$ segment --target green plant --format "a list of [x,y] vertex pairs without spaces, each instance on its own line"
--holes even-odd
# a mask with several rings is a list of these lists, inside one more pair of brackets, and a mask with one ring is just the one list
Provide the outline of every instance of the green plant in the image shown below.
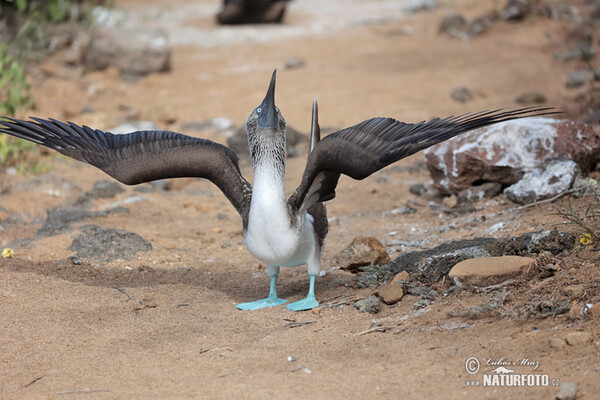
[[4,47],[0,43],[0,112],[5,115],[14,115],[19,108],[28,108],[32,107],[34,103],[32,98],[29,93],[29,86],[26,80],[26,76],[22,67],[18,61],[14,59],[9,55]]
[[557,212],[552,214],[560,217],[567,220],[561,224],[577,226],[581,232],[580,243],[584,245],[588,244],[592,241],[600,241],[600,196],[595,191],[590,194],[591,199],[583,211],[575,209],[570,199],[563,203]]

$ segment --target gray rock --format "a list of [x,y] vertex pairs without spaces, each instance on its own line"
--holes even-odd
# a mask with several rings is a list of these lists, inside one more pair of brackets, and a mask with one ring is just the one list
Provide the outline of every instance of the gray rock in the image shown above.
[[531,6],[529,0],[509,0],[507,5],[502,9],[500,13],[500,17],[505,20],[517,20],[522,19],[526,16],[531,12]]
[[523,176],[521,180],[505,189],[504,194],[512,201],[519,204],[526,204],[553,197],[568,190],[571,186],[576,177],[580,172],[579,166],[574,161],[568,160],[553,160],[544,165],[534,169]]
[[428,192],[427,186],[422,184],[412,184],[409,189],[410,193],[420,196]]
[[353,306],[361,312],[367,312],[365,313],[375,314],[380,311],[380,301],[378,297],[374,296],[369,296],[364,299],[355,302]]
[[111,66],[117,67],[123,75],[140,76],[155,72],[162,72],[170,70],[170,51],[167,34],[164,30],[155,28],[98,28],[92,33],[85,57],[85,62],[87,67],[94,70],[101,70]]
[[578,69],[580,70],[575,70],[570,73],[567,78],[566,83],[566,88],[577,88],[582,86],[586,84],[594,79],[594,72],[588,69]]
[[459,192],[457,196],[457,202],[461,207],[474,202],[481,200],[485,198],[492,198],[501,193],[502,191],[502,185],[497,182],[487,182],[480,185],[470,187],[466,189]]
[[455,13],[456,14],[451,14],[444,17],[441,22],[438,31],[440,33],[452,34],[452,32],[456,31],[461,32],[465,32],[468,28],[468,21],[463,15]]
[[381,242],[375,238],[371,237],[356,237],[347,247],[334,257],[333,263],[339,266],[343,269],[354,271],[358,270],[359,267],[372,264],[377,265],[386,264],[389,260],[389,256],[385,248]]
[[584,172],[589,171],[596,163],[600,156],[600,135],[589,126],[579,122],[536,117],[532,117],[503,123],[466,133],[425,150],[426,164],[430,172],[436,188],[445,195],[455,194],[469,187],[476,182],[497,182],[506,186],[514,184],[521,179],[524,174],[554,159],[569,159],[575,161]]
[[582,41],[572,48],[555,54],[555,59],[561,61],[569,61],[581,59],[587,60],[591,60],[595,57],[596,53],[595,49],[592,43],[588,41]]
[[468,88],[464,86],[460,86],[460,87],[455,88],[452,90],[451,97],[453,100],[464,103],[473,99],[473,95],[472,94]]
[[574,384],[570,382],[563,382],[560,386],[560,390],[556,396],[556,400],[575,400],[577,397],[577,390],[575,384]]
[[428,11],[435,10],[438,6],[438,0],[409,0],[403,2],[402,7],[402,11],[407,14],[414,13],[422,11]]
[[79,198],[76,203],[81,204],[91,200],[103,198],[112,198],[121,193],[125,191],[120,184],[115,181],[102,180],[94,183],[94,185],[92,189],[83,193]]
[[534,105],[539,104],[546,103],[547,99],[543,93],[535,91],[527,92],[520,95],[515,100],[518,104],[527,105]]
[[131,260],[140,251],[147,251],[152,250],[152,244],[137,234],[122,229],[106,228],[94,225],[86,225],[78,229],[83,233],[76,235],[68,250],[77,251],[77,257],[94,260],[100,262],[108,262],[117,259]]

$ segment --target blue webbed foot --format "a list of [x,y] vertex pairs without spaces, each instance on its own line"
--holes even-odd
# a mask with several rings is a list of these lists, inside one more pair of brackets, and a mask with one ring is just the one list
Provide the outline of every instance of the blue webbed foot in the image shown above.
[[269,296],[267,298],[251,302],[243,303],[235,305],[237,308],[243,310],[254,310],[269,307],[277,306],[283,304],[287,302],[287,300],[279,298],[276,296]]
[[294,311],[298,311],[309,310],[315,308],[317,308],[319,305],[314,296],[314,295],[310,296],[310,295],[305,298],[305,299],[294,302],[286,306],[288,310]]
[[243,310],[254,310],[269,307],[277,306],[287,302],[287,300],[279,298],[277,295],[276,286],[278,275],[276,273],[270,276],[270,287],[269,296],[264,299],[251,302],[244,303],[236,305],[237,308]]
[[307,297],[302,300],[294,302],[286,306],[289,310],[294,311],[301,311],[316,308],[319,306],[319,303],[316,301],[314,293],[315,279],[316,275],[309,275],[310,281],[309,291]]

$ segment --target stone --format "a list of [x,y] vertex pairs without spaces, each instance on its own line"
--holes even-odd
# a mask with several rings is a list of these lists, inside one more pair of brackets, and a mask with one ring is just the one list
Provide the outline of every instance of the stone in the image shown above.
[[402,12],[409,14],[414,13],[422,11],[428,11],[435,10],[438,6],[438,0],[409,0],[402,3]]
[[379,296],[385,304],[391,305],[396,303],[401,300],[404,295],[404,291],[403,286],[401,282],[393,280],[381,286],[379,290]]
[[480,185],[470,187],[459,192],[457,196],[457,201],[459,206],[463,206],[471,203],[479,201],[485,198],[490,198],[494,197],[502,192],[502,185],[497,182],[487,182]]
[[464,32],[468,29],[468,25],[469,25],[468,21],[464,16],[460,14],[455,13],[445,16],[441,22],[438,31],[440,33],[452,34],[456,31],[460,32]]
[[594,58],[596,54],[595,48],[591,42],[585,40],[580,42],[575,46],[567,50],[555,54],[555,59],[561,61],[571,61],[581,59],[586,60],[590,60]]
[[566,335],[566,341],[568,345],[573,346],[578,346],[587,344],[591,342],[592,338],[591,334],[588,332],[572,332]]
[[404,283],[410,280],[410,274],[406,271],[402,271],[397,274],[396,274],[392,280],[394,282],[399,282]]
[[447,208],[455,208],[459,205],[458,204],[457,196],[453,195],[446,197],[442,200],[442,205]]
[[420,196],[428,192],[427,186],[423,184],[412,184],[409,189],[410,193]]
[[574,384],[570,382],[563,382],[560,386],[560,390],[556,396],[556,400],[575,400],[577,397],[577,390],[575,384]]
[[590,308],[589,313],[590,316],[595,319],[600,319],[600,302],[595,304]]
[[170,49],[166,31],[159,28],[121,28],[115,27],[107,28],[99,27],[92,33],[85,57],[86,67],[93,70],[103,70],[110,66],[117,67],[122,75],[141,76],[151,73],[170,71]]
[[370,264],[379,265],[389,262],[389,256],[385,248],[381,242],[375,238],[371,237],[356,237],[346,248],[335,257],[333,262],[338,265],[343,269],[357,272],[359,267],[365,266]]
[[515,102],[522,105],[534,105],[546,103],[547,99],[543,93],[535,91],[527,92],[522,94],[515,99]]
[[353,306],[361,312],[367,312],[365,313],[375,314],[379,312],[380,308],[380,299],[375,296],[369,296],[364,299],[355,302]]
[[590,171],[600,158],[600,133],[595,132],[592,127],[582,123],[568,120],[557,120],[540,117],[531,117],[494,125],[461,135],[425,150],[426,165],[430,172],[436,188],[445,195],[456,194],[478,182],[497,182],[507,186],[517,183],[525,174],[554,159],[572,160],[577,163],[583,172]]
[[505,20],[518,20],[522,19],[529,14],[531,10],[531,6],[529,0],[509,0],[507,4],[500,12],[500,17]]
[[580,70],[575,70],[570,73],[567,77],[566,84],[566,88],[571,89],[581,87],[589,82],[594,79],[594,72],[588,69],[578,69]]
[[568,319],[574,321],[581,320],[579,319],[583,318],[583,314],[584,310],[583,307],[576,302],[573,302],[570,307],[568,315]]
[[504,192],[507,198],[516,203],[521,204],[527,204],[556,196],[569,190],[576,176],[580,174],[580,170],[578,164],[570,160],[552,160],[547,163],[536,168],[527,173],[516,183],[506,188]]
[[464,103],[473,99],[473,95],[472,94],[467,87],[463,86],[455,88],[454,88],[451,93],[451,98],[456,101],[463,103]]
[[147,251],[152,250],[152,245],[148,241],[137,234],[122,229],[106,228],[94,225],[85,225],[79,228],[82,233],[75,236],[69,250],[76,251],[78,257],[103,262],[108,262],[118,259],[131,260],[140,251]]
[[501,257],[487,257],[470,259],[462,261],[457,264],[450,270],[449,275],[451,279],[457,278],[463,286],[469,287],[476,286],[487,286],[497,284],[520,275],[531,275],[535,270],[533,267],[534,260],[532,258],[517,256],[503,256]]

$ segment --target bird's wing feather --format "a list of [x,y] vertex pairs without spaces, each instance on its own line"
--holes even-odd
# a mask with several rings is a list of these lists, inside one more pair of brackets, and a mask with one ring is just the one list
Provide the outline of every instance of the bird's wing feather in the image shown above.
[[208,179],[218,186],[240,214],[246,224],[251,197],[251,186],[243,177],[239,169],[237,154],[230,148],[209,140],[192,137],[169,131],[138,131],[122,135],[116,135],[69,122],[65,123],[52,119],[47,120],[36,118],[32,121],[4,118],[0,123],[0,132],[31,141],[48,147],[70,157],[93,165],[124,184],[133,185],[160,179],[183,177],[195,177]]
[[553,109],[546,107],[528,107],[510,111],[496,110],[467,114],[440,119],[438,118],[413,124],[404,123],[391,118],[372,118],[353,126],[330,134],[317,143],[309,155],[301,183],[287,202],[293,210],[305,210],[313,204],[333,199],[340,174],[344,174],[358,180],[363,179],[394,162],[465,132],[488,125],[519,118],[554,114],[558,113]]

